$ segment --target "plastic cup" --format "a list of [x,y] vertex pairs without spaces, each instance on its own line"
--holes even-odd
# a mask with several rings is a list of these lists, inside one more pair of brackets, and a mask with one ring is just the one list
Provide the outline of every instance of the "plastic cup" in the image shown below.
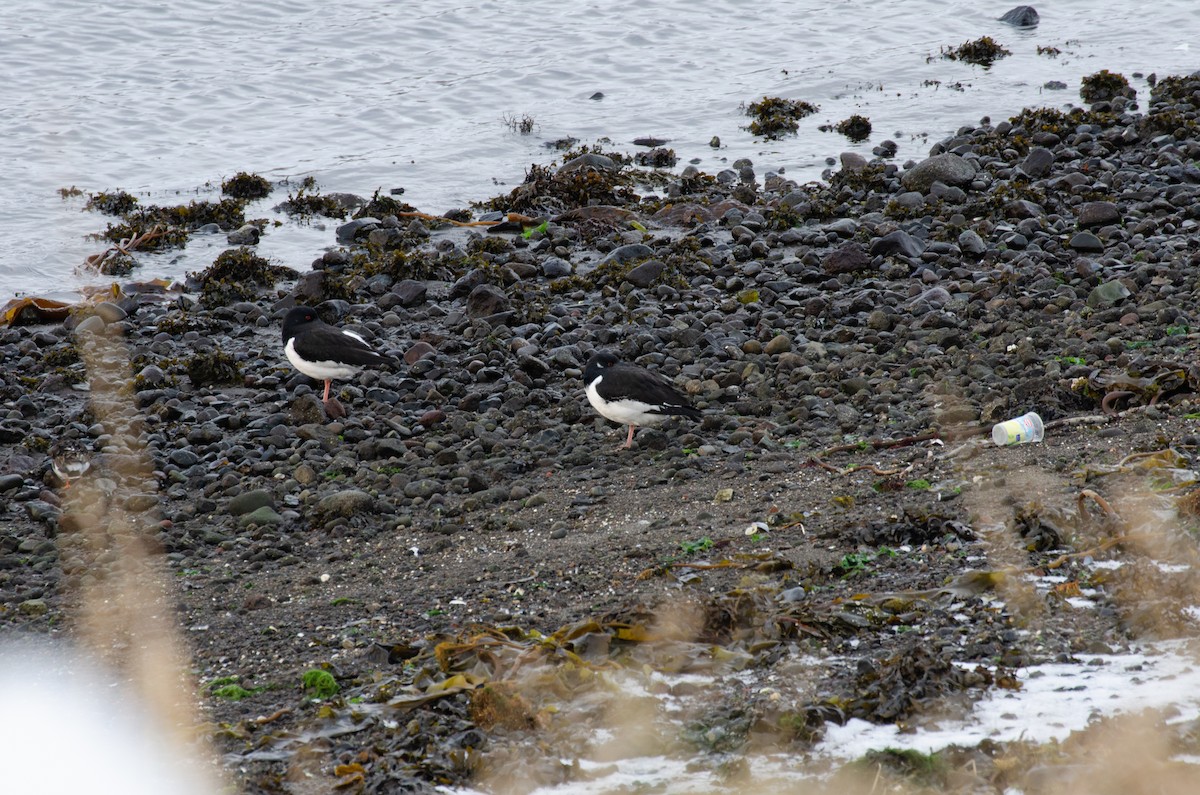
[[992,430],[992,437],[995,444],[999,446],[1007,446],[1031,442],[1040,442],[1044,435],[1044,425],[1039,415],[1035,412],[1029,412],[1019,417],[995,424]]

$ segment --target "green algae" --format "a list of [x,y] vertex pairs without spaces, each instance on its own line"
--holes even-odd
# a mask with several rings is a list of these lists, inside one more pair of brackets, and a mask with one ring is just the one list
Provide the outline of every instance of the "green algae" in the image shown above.
[[268,180],[258,175],[244,172],[240,172],[223,182],[221,186],[222,194],[236,199],[251,200],[264,198],[270,195],[273,187]]
[[762,136],[768,139],[777,139],[785,135],[794,134],[798,131],[798,121],[818,111],[819,106],[800,100],[790,100],[777,97],[764,97],[760,100],[752,103],[745,107],[745,114],[754,118],[746,129],[754,135]]

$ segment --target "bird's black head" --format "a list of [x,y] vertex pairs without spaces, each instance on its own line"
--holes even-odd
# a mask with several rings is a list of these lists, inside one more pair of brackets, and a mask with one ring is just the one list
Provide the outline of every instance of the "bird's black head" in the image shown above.
[[603,374],[604,370],[619,363],[619,359],[612,351],[598,351],[590,358],[585,367],[584,376],[585,383],[590,384],[598,377]]
[[316,310],[311,307],[299,306],[290,309],[284,319],[282,327],[284,344],[293,336],[300,327],[318,320]]

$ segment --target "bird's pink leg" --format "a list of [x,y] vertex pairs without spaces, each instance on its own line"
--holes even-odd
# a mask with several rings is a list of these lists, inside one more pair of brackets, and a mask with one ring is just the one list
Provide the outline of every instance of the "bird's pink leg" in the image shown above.
[[329,396],[331,385],[331,379],[326,379],[325,383],[325,387],[323,400],[324,404],[329,402]]
[[631,425],[629,427],[629,431],[626,442],[620,449],[627,449],[631,448],[635,429],[635,426]]

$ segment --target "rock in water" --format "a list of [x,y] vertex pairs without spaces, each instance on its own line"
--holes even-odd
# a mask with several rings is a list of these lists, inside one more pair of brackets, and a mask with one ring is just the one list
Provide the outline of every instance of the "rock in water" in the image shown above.
[[1033,7],[1021,5],[1012,9],[999,18],[1002,21],[1017,27],[1027,28],[1037,26],[1040,20],[1038,13]]

